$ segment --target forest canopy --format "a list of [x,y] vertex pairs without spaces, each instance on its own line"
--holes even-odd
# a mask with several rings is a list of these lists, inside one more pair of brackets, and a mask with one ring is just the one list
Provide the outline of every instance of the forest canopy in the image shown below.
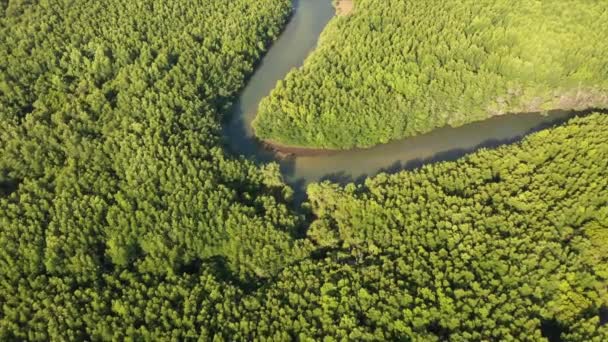
[[[608,173],[608,115],[595,114],[584,118],[575,118],[565,125],[533,134],[519,144],[491,150],[482,150],[456,161],[426,165],[419,170],[391,175],[383,174],[367,179],[363,185],[341,187],[326,182],[308,188],[310,203],[316,219],[310,226],[308,237],[330,251],[319,265],[324,282],[319,293],[319,305],[335,305],[342,315],[333,317],[338,326],[326,325],[327,329],[352,339],[435,341],[527,341],[552,336],[565,341],[605,341],[608,336],[608,325],[600,326],[599,311],[608,304]],[[366,322],[367,330],[354,322]]]
[[608,8],[603,0],[523,0],[515,2],[508,0],[475,0],[453,1],[431,0],[357,0],[352,14],[334,19],[323,33],[318,47],[301,68],[293,70],[261,103],[254,127],[257,137],[279,145],[337,149],[371,146],[427,132],[442,126],[457,126],[507,113],[540,112],[557,109],[608,108],[608,43]]
[[284,184],[276,164],[261,165],[225,153],[221,143],[220,120],[266,48],[278,36],[291,11],[288,0],[80,1],[0,1],[0,336],[1,341],[96,340],[280,340],[427,340],[538,340],[555,335],[566,341],[607,341],[608,326],[600,324],[600,310],[608,305],[608,115],[592,114],[529,136],[523,142],[493,150],[482,150],[460,160],[429,165],[417,170],[373,177],[359,185],[316,184],[308,188],[309,201],[296,211],[291,201],[293,190]]
[[[173,296],[180,286],[193,288],[210,263],[239,282],[267,278],[308,251],[304,242],[294,240],[302,219],[286,208],[292,191],[283,184],[276,166],[256,167],[252,163],[226,156],[221,148],[220,117],[269,43],[278,36],[290,13],[290,1],[267,0],[171,2],[142,1],[10,1],[0,21],[0,299],[0,340],[105,339],[114,331],[113,313],[128,313],[131,308],[118,302],[114,285],[130,297],[137,286],[168,287]],[[94,331],[85,329],[86,319],[100,323]]]

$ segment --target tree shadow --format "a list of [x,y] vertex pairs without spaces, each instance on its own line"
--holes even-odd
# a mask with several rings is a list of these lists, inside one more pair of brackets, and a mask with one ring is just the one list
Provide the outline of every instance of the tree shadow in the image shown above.
[[191,263],[183,267],[180,271],[189,274],[199,274],[203,267],[207,268],[219,282],[232,284],[247,293],[251,292],[260,287],[260,281],[256,278],[252,278],[242,279],[237,276],[231,268],[228,259],[223,255],[217,255],[202,259],[196,259]]
[[564,329],[554,318],[553,320],[543,320],[541,323],[541,332],[542,336],[546,338],[550,342],[562,342],[561,335],[564,331]]
[[21,183],[21,180],[3,178],[0,174],[0,196],[8,196],[15,192],[18,188],[20,183]]
[[354,177],[346,171],[340,171],[338,172],[330,173],[320,178],[320,182],[327,181],[334,183],[339,184],[344,186],[351,183],[358,184],[362,184],[365,180],[365,179],[369,177],[367,174],[363,174],[356,176],[358,177]]
[[[306,191],[307,187],[307,182],[303,179],[299,179],[289,182],[288,184],[294,192],[293,199],[293,208],[296,210],[300,210],[301,204],[307,200],[307,195]],[[293,169],[290,173],[293,174]]]

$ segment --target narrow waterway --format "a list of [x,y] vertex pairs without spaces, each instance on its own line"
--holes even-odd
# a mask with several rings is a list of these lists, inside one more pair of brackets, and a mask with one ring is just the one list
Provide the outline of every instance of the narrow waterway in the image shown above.
[[441,128],[427,134],[367,149],[359,149],[314,156],[298,156],[285,159],[278,158],[258,141],[253,134],[251,123],[255,117],[260,100],[269,94],[279,80],[283,79],[291,69],[301,66],[305,58],[315,47],[320,34],[335,12],[330,0],[294,0],[294,14],[282,35],[272,46],[236,102],[231,111],[230,121],[225,124],[224,133],[227,146],[231,152],[261,163],[274,161],[280,164],[285,181],[293,187],[298,200],[304,198],[306,184],[322,180],[330,180],[341,183],[358,181],[381,172],[392,172],[419,167],[427,163],[457,159],[462,156],[483,147],[493,147],[517,141],[527,134],[560,123],[575,114],[557,111],[548,115],[528,114],[506,115],[456,128]]

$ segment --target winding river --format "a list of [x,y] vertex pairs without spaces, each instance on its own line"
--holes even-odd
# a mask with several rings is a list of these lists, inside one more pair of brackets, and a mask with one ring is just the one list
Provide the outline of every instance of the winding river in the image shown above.
[[381,172],[395,172],[401,170],[417,168],[427,163],[457,159],[465,154],[484,147],[494,147],[503,144],[517,141],[527,134],[563,121],[574,115],[566,112],[552,112],[547,115],[529,114],[506,115],[456,128],[447,127],[435,130],[431,133],[366,149],[358,149],[313,156],[296,156],[285,159],[278,158],[273,152],[267,150],[254,136],[251,126],[261,99],[269,94],[279,80],[283,79],[289,71],[302,65],[306,57],[315,47],[319,36],[326,25],[336,13],[329,0],[295,0],[293,15],[285,30],[266,55],[231,110],[230,120],[224,127],[224,136],[228,150],[259,163],[278,162],[285,181],[295,189],[297,201],[304,198],[307,184],[323,180],[330,180],[340,183],[357,182]]

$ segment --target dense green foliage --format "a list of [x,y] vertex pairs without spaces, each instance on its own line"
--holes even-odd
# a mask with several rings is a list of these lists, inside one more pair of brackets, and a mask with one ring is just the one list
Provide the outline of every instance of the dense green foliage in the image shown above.
[[276,37],[289,12],[288,0],[109,1],[0,1],[0,340],[296,340],[389,340],[538,340],[547,329],[570,341],[606,341],[608,327],[598,325],[598,309],[607,304],[608,262],[608,116],[596,114],[532,136],[521,144],[477,153],[456,163],[442,163],[391,176],[380,175],[359,186],[340,187],[327,183],[311,186],[306,211],[314,220],[309,224],[288,206],[292,190],[285,186],[275,165],[257,167],[245,160],[226,157],[220,145],[219,118],[270,40]]
[[[3,258],[15,276],[20,270],[41,271],[43,266],[50,274],[70,272],[86,280],[105,267],[129,268],[163,274],[176,272],[206,258],[222,255],[240,276],[268,276],[288,259],[294,243],[290,233],[296,229],[299,221],[280,202],[290,195],[275,168],[257,169],[249,163],[227,159],[219,146],[219,110],[241,86],[269,40],[277,36],[291,9],[288,1],[240,1],[232,4],[207,0],[188,4],[177,2],[166,4],[155,1],[114,2],[82,1],[66,3],[51,1],[16,8],[9,5],[0,36],[1,145],[0,168],[4,176],[20,183],[18,190],[2,202],[2,223],[11,229],[2,230]],[[29,255],[22,255],[24,245],[30,245]]]
[[608,82],[605,77],[608,73],[608,9],[604,0],[520,0],[515,4],[509,0],[476,0],[454,1],[430,0],[357,0],[354,13],[334,19],[321,37],[320,45],[300,69],[292,71],[261,104],[254,126],[257,136],[280,144],[324,148],[339,148],[366,147],[422,133],[447,125],[456,126],[505,113],[533,112],[558,109],[608,108]]
[[[415,172],[405,172],[391,176],[383,174],[367,180],[364,185],[341,188],[326,182],[309,188],[310,201],[318,219],[312,223],[308,235],[321,246],[339,251],[321,263],[318,273],[326,283],[315,279],[322,287],[318,305],[333,305],[341,311],[343,325],[325,327],[337,333],[382,333],[390,339],[408,337],[421,340],[536,340],[541,336],[541,321],[552,322],[563,330],[563,339],[577,341],[605,341],[608,336],[608,326],[598,328],[600,307],[608,305],[608,137],[608,116],[598,114],[582,119],[576,119],[566,126],[537,133],[519,145],[481,151],[458,161],[428,165]],[[365,321],[366,330],[357,326]]]
[[[113,327],[112,313],[121,314],[123,306],[110,298],[134,300],[141,286],[152,295],[175,302],[180,288],[208,288],[197,280],[207,259],[239,281],[270,277],[284,265],[306,254],[307,247],[294,240],[302,218],[289,212],[285,204],[292,191],[284,186],[276,167],[257,168],[251,163],[226,157],[220,146],[220,113],[242,85],[269,41],[277,37],[290,12],[289,0],[200,0],[192,2],[117,1],[2,1],[3,15],[0,19],[0,123],[0,340],[15,339],[47,340],[51,336],[120,336],[125,332]],[[129,321],[119,316],[115,319],[121,324]],[[154,314],[170,314],[154,308]]]

